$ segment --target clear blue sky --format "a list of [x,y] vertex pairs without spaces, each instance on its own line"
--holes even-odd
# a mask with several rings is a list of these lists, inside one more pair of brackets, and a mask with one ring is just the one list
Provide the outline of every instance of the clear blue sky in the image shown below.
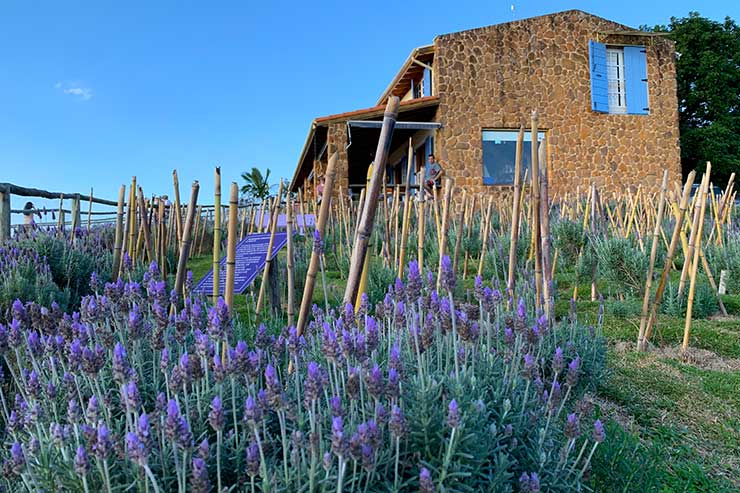
[[91,185],[99,196],[116,199],[118,187],[136,174],[146,193],[171,193],[171,171],[178,168],[183,195],[188,193],[191,180],[200,179],[203,202],[212,202],[213,166],[220,165],[225,186],[250,167],[271,168],[275,177],[290,178],[313,117],[372,106],[413,47],[431,43],[435,35],[536,15],[577,8],[635,27],[644,24],[668,23],[670,16],[685,16],[692,9],[719,21],[727,15],[740,20],[740,6],[728,0],[712,1],[514,1],[515,13],[511,12],[512,1],[417,1],[181,2],[145,1],[36,2],[4,0],[0,6],[0,180],[55,191],[86,193]]

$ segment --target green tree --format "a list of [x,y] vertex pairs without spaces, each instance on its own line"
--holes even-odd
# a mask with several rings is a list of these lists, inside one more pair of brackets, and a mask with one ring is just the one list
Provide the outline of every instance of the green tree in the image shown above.
[[244,181],[244,184],[241,188],[241,193],[252,199],[264,200],[269,197],[272,187],[269,183],[270,171],[268,168],[263,176],[262,172],[254,166],[250,172],[244,172],[240,175]]
[[712,161],[713,183],[718,184],[726,182],[732,172],[740,170],[740,27],[728,16],[722,23],[701,16],[696,12],[690,12],[688,17],[672,18],[669,26],[656,26],[650,30],[669,33],[669,38],[675,41],[677,55],[676,68],[682,167],[684,175],[694,169],[704,170],[706,161]]

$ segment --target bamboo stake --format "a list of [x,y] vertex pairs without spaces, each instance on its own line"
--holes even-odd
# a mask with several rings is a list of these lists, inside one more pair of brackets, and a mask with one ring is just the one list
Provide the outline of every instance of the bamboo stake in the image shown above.
[[413,169],[413,145],[412,138],[409,138],[409,142],[407,154],[407,165],[406,180],[404,194],[404,207],[402,223],[402,229],[401,234],[397,270],[399,279],[402,277],[406,254],[406,248],[408,239],[411,210],[411,197],[410,192],[411,180]]
[[449,208],[451,199],[452,187],[452,178],[445,178],[445,186],[443,202],[443,208],[441,222],[442,225],[441,230],[443,232],[439,239],[441,239],[439,253],[439,262],[437,276],[437,288],[439,292],[441,287],[442,275],[443,259],[445,255],[447,241],[446,240],[449,218]]
[[425,204],[425,200],[421,199],[417,203],[417,255],[420,273],[423,273],[424,257],[424,251],[425,229],[426,223],[424,214]]
[[[678,297],[680,298],[685,287],[686,280],[692,267],[691,263],[694,256],[694,250],[696,243],[696,236],[699,229],[700,214],[702,209],[702,205],[700,200],[699,193],[696,193],[694,199],[694,211],[688,245],[688,251],[685,258],[678,289]],[[703,179],[700,188],[705,186],[704,179]],[[706,172],[704,178],[708,177],[707,176]]]
[[364,208],[359,225],[359,232],[353,249],[348,279],[344,297],[345,304],[352,303],[357,299],[361,273],[367,252],[368,242],[373,230],[378,197],[380,190],[383,171],[385,167],[399,106],[399,97],[391,96],[384,112],[384,117],[380,135],[375,155],[375,164],[369,189],[366,195],[367,207]]
[[122,184],[119,190],[119,195],[117,207],[116,223],[114,249],[113,265],[112,270],[112,276],[116,279],[120,276],[123,241],[124,236],[123,223],[124,205],[126,186]]
[[268,245],[264,269],[255,311],[258,322],[259,320],[265,291],[272,260],[272,252],[274,244],[274,240],[277,227],[277,222],[280,205],[282,197],[283,185],[283,180],[281,179],[277,196],[274,202],[270,219],[270,239]]
[[177,241],[179,245],[182,240],[183,227],[182,220],[182,216],[180,200],[179,185],[178,175],[176,170],[173,170],[174,203],[174,210],[176,223]]
[[701,192],[700,207],[700,220],[696,234],[693,259],[691,267],[690,282],[687,304],[686,316],[682,346],[682,351],[686,351],[688,348],[690,333],[696,282],[696,277],[699,261],[699,252],[701,249],[702,235],[709,183],[709,179],[711,171],[711,163],[707,161],[704,184]]
[[541,246],[539,241],[540,225],[540,186],[538,157],[538,114],[536,110],[532,112],[531,121],[531,149],[532,189],[531,193],[533,198],[532,211],[532,223],[531,227],[533,239],[533,247],[535,266],[535,283],[536,293],[535,306],[538,311],[542,305],[542,282],[543,278],[542,273],[543,268],[541,254]]
[[[238,197],[239,191],[237,183],[232,182],[230,187],[227,240],[227,252],[226,271],[224,291],[225,302],[229,309],[233,311],[234,290],[236,255],[236,248],[237,240],[236,235],[238,211]],[[220,275],[220,269],[213,272],[214,277]]]
[[516,279],[517,246],[519,231],[519,224],[521,212],[521,207],[520,196],[522,192],[521,181],[522,152],[524,133],[524,125],[521,124],[517,138],[515,156],[514,192],[512,199],[512,215],[510,241],[509,261],[508,272],[508,286],[509,295],[513,298],[515,289]]
[[462,190],[462,203],[459,209],[456,225],[456,239],[453,257],[453,270],[457,275],[458,262],[460,250],[462,243],[462,239],[466,227],[466,223],[468,215],[466,210],[468,206],[468,202],[465,189]]
[[127,252],[128,251],[132,261],[135,261],[135,255],[134,248],[135,250],[136,220],[136,213],[135,215],[136,207],[136,176],[132,177],[132,182],[130,190],[128,214],[128,235],[129,235]]
[[138,190],[138,201],[139,211],[141,218],[141,226],[147,255],[150,262],[154,262],[156,258],[154,255],[154,250],[151,238],[149,225],[147,219],[147,211],[142,188],[139,185]]
[[220,294],[220,275],[219,277],[221,233],[221,178],[220,167],[215,167],[214,214],[213,245],[212,265],[213,273],[213,284],[212,295],[215,303]]
[[192,230],[196,208],[199,189],[199,185],[198,181],[194,181],[192,187],[190,200],[187,211],[187,217],[183,229],[183,234],[176,273],[175,288],[178,298],[182,298],[183,290],[183,286],[185,278],[187,261],[189,257],[191,245],[191,238]]
[[294,275],[293,230],[293,217],[294,215],[292,198],[289,192],[287,196],[286,223],[287,241],[287,287],[288,291],[287,298],[287,311],[288,325],[290,328],[293,324],[294,314]]
[[668,173],[666,169],[663,175],[657,217],[654,229],[649,264],[645,286],[645,292],[643,298],[642,312],[638,337],[638,344],[644,340],[650,299],[651,293],[650,293],[655,262],[657,254],[658,244],[659,232],[663,217],[665,206],[665,199],[667,187]]
[[695,177],[695,171],[689,172],[683,191],[679,208],[679,217],[677,218],[670,244],[666,257],[665,265],[656,292],[653,302],[645,331],[644,339],[638,342],[638,351],[644,351],[651,334],[652,328],[656,320],[657,314],[668,279],[670,273],[672,261],[679,239],[681,230],[685,216],[689,201],[689,196]]
[[[302,334],[307,322],[312,302],[313,293],[316,281],[317,273],[320,267],[320,253],[314,249],[312,251],[301,301],[296,329],[299,336]],[[334,152],[329,159],[325,174],[324,191],[316,224],[316,229],[323,240],[326,232],[326,225],[329,214],[336,172],[335,170],[338,157],[338,153]]]
[[[543,293],[545,314],[548,320],[552,320],[553,305],[554,301],[551,291],[552,279],[550,278],[551,266],[550,251],[551,253],[551,242],[549,216],[550,209],[549,205],[547,165],[545,151],[545,141],[539,146],[538,155],[540,179],[540,212],[539,216],[540,222],[541,260],[543,280]],[[532,145],[536,145],[535,141]]]
[[166,252],[167,254],[166,234],[165,211],[165,204],[161,197],[158,203],[158,221],[159,241],[158,245],[159,249],[159,263],[161,276],[163,280],[167,278],[167,259]]
[[489,196],[488,203],[482,227],[481,244],[481,250],[478,264],[478,268],[477,275],[481,277],[483,269],[485,256],[487,248],[488,241],[490,233],[490,227],[491,217],[493,202],[493,196]]

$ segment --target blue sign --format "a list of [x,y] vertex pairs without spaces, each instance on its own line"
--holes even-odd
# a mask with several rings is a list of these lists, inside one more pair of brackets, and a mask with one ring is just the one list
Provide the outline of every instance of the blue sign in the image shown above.
[[[236,245],[235,281],[234,292],[242,294],[246,289],[264,269],[270,237],[270,233],[249,234]],[[213,270],[211,270],[193,287],[194,292],[199,292],[209,295],[213,293]],[[274,259],[278,253],[287,243],[287,232],[276,232],[270,260]],[[221,259],[219,266],[219,287],[222,296],[225,290],[226,278],[226,256]]]

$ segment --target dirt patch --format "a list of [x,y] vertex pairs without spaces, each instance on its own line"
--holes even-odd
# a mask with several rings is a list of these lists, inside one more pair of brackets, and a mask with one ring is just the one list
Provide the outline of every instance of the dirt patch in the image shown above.
[[711,351],[698,348],[690,348],[684,353],[680,347],[660,347],[658,348],[653,348],[652,352],[659,356],[678,360],[706,370],[729,372],[734,371],[740,371],[740,359],[728,358],[724,358]]
[[587,394],[583,398],[599,408],[603,416],[601,421],[605,421],[605,418],[610,418],[617,422],[623,429],[629,432],[639,434],[640,428],[635,422],[634,417],[625,409],[621,406],[611,401],[587,392]]

